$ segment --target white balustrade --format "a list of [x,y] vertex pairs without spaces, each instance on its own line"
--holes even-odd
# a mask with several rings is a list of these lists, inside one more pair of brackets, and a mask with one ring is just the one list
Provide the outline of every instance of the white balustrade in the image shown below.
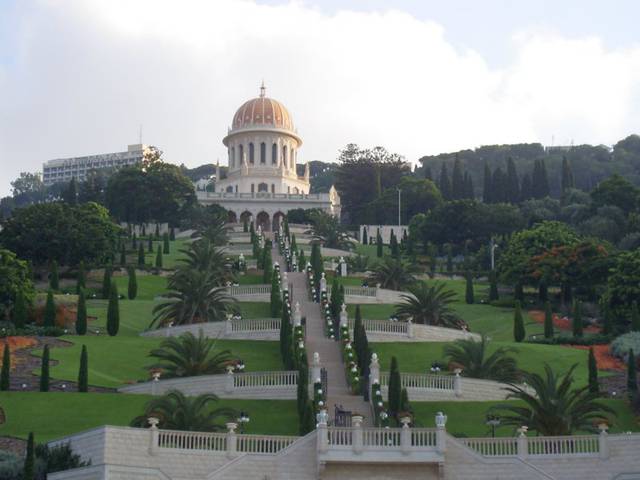
[[279,318],[260,318],[258,319],[251,319],[231,320],[231,332],[235,333],[244,332],[280,331],[281,319]]
[[533,437],[527,437],[528,449],[528,455],[591,455],[599,453],[599,439],[598,435],[584,435],[582,436],[563,436],[547,437],[543,436]]
[[[350,296],[371,297],[375,298],[377,295],[377,287],[349,286],[345,286],[345,296]],[[327,295],[330,296],[331,294],[331,287],[327,286]]]
[[264,388],[278,388],[297,385],[298,371],[273,371],[271,372],[255,372],[239,373],[233,375],[234,389],[259,387]]
[[247,285],[231,286],[227,287],[228,294],[232,296],[259,295],[269,295],[271,292],[271,285],[263,284],[258,285]]
[[[400,449],[402,430],[401,428],[362,428],[362,450],[395,449]],[[344,449],[351,450],[354,445],[354,437],[353,432],[358,429],[350,427],[328,427],[328,449]],[[436,448],[436,429],[418,428],[410,428],[411,440],[411,444],[408,449],[417,450],[432,450]]]
[[328,431],[328,443],[329,447],[351,447],[353,443],[353,428],[347,427],[331,427],[327,429]]
[[513,437],[508,437],[504,438],[463,438],[458,440],[472,450],[483,456],[516,456],[518,452],[517,447],[517,438]]
[[157,446],[160,448],[166,448],[186,450],[226,451],[226,434],[222,433],[194,432],[167,430],[158,430],[158,441]]
[[262,454],[274,454],[286,448],[298,439],[300,437],[288,436],[249,435],[237,435],[237,451],[241,453]]
[[[450,375],[437,375],[410,373],[400,373],[402,388],[417,388],[443,390],[449,390],[453,393],[454,391],[455,377]],[[382,372],[380,375],[380,385],[383,387],[388,387],[389,376],[389,372]]]

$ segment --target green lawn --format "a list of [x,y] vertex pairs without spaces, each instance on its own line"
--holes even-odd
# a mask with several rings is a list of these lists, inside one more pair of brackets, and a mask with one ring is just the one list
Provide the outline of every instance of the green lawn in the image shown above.
[[[356,253],[361,255],[368,256],[371,263],[377,263],[379,259],[377,256],[377,244],[367,245],[357,244],[356,249]],[[383,255],[390,255],[391,253],[390,247],[384,244],[383,249]]]
[[[148,379],[148,372],[145,367],[153,364],[153,359],[147,356],[150,350],[157,347],[164,339],[132,336],[120,336],[112,337],[102,334],[98,336],[63,336],[62,339],[74,342],[72,347],[51,349],[51,358],[60,364],[51,367],[51,374],[53,378],[73,381],[77,380],[81,348],[83,344],[87,346],[89,361],[89,383],[96,386],[113,387]],[[235,356],[245,360],[247,371],[265,371],[282,369],[278,342],[238,340],[217,340],[216,349],[228,349]],[[33,374],[39,374],[38,368]]]
[[[490,428],[485,425],[486,413],[494,405],[501,402],[411,402],[417,423],[421,426],[430,428],[434,427],[434,419],[437,412],[441,411],[448,416],[446,428],[448,432],[456,436],[478,437],[491,436]],[[610,431],[615,432],[636,431],[640,430],[638,423],[625,400],[614,400],[606,399],[601,402],[615,409],[616,417]],[[514,436],[513,427],[497,427],[496,436]]]
[[246,274],[244,275],[238,275],[237,278],[239,284],[242,285],[265,284],[262,274]]
[[[168,278],[164,276],[154,275],[142,275],[138,274],[136,278],[138,288],[135,300],[152,300],[167,291],[167,284]],[[114,277],[119,293],[127,297],[128,293],[128,275]]]
[[271,310],[269,302],[239,302],[240,311],[243,318],[271,318]]
[[[0,405],[6,414],[6,423],[0,425],[0,435],[8,435],[26,438],[29,432],[33,431],[37,442],[43,442],[106,424],[120,426],[128,425],[132,419],[143,412],[145,404],[151,396],[100,393],[18,392],[1,392],[0,397]],[[297,434],[298,425],[295,401],[253,400],[226,400],[220,400],[216,407],[224,406],[247,412],[251,418],[246,433],[292,435]]]

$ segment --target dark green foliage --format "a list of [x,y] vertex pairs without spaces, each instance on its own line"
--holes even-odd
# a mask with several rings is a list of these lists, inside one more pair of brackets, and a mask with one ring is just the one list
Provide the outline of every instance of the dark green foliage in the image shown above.
[[88,354],[87,350],[86,345],[83,344],[80,359],[78,379],[78,392],[88,392]]
[[0,371],[0,391],[8,391],[10,388],[10,371],[11,365],[10,348],[8,343],[5,343],[3,352],[2,365]]
[[447,245],[446,268],[447,272],[448,273],[453,273],[453,250],[451,244]]
[[145,266],[145,255],[144,248],[142,243],[139,244],[138,253],[138,258],[137,262],[138,266],[143,267]]
[[154,235],[154,239],[156,240],[160,240],[160,236],[159,225],[160,224],[156,223],[155,228]]
[[50,376],[49,366],[50,360],[50,349],[48,343],[44,347],[41,362],[41,372],[40,377],[39,388],[40,392],[49,392]]
[[107,299],[109,296],[112,280],[112,269],[110,265],[106,265],[104,268],[103,278],[102,285],[102,291],[101,289],[103,299]]
[[50,266],[49,281],[49,286],[52,290],[57,291],[59,290],[59,278],[58,265],[56,260],[52,261]]
[[395,234],[393,230],[391,232],[390,241],[390,245],[391,253],[394,257],[398,257],[399,255],[399,249],[397,239]]
[[277,318],[281,316],[281,312],[283,307],[282,295],[280,287],[280,282],[278,277],[278,273],[275,269],[272,274],[270,304],[271,314],[271,318]]
[[46,444],[40,444],[35,447],[36,458],[46,464],[46,472],[49,473],[59,472],[72,469],[90,465],[90,462],[83,462],[78,454],[74,453],[69,443],[65,443],[50,447]]
[[24,294],[22,290],[18,290],[16,296],[15,304],[14,304],[12,312],[12,319],[14,324],[16,328],[23,328],[26,324],[28,315],[27,304]]
[[380,233],[380,232],[379,228],[377,231],[376,240],[376,245],[377,249],[376,252],[378,258],[381,258],[383,255],[383,244],[382,237]]
[[143,224],[141,230],[141,237],[147,236],[146,235],[146,226],[147,225]]
[[175,229],[174,227],[170,227],[169,236],[169,240],[171,241],[175,241],[176,237],[175,236]]
[[532,179],[532,191],[533,197],[538,199],[543,198],[549,196],[550,191],[547,173],[545,164],[544,159],[540,159],[535,161],[533,170]]
[[305,251],[301,249],[300,251],[300,255],[298,257],[298,269],[301,273],[306,267],[306,260],[304,252]]
[[388,404],[390,413],[395,417],[400,410],[401,398],[401,378],[397,360],[394,355],[391,360],[388,390]]
[[484,165],[483,189],[483,201],[486,203],[491,203],[492,199],[492,176],[490,168],[487,162],[485,162]]
[[589,347],[588,364],[588,379],[589,391],[593,393],[599,393],[598,374],[596,359],[594,352],[593,347]]
[[120,264],[121,266],[125,266],[126,264],[126,250],[124,242],[121,244],[120,257]]
[[245,219],[243,222],[243,231],[244,233],[248,233],[249,232],[249,228],[247,220]]
[[35,467],[35,450],[34,433],[30,432],[28,436],[26,452],[23,472],[22,476],[22,480],[35,480],[36,476]]
[[514,291],[514,298],[517,300],[522,302],[524,299],[524,292],[522,283],[519,282],[515,284]]
[[561,189],[563,193],[567,190],[575,188],[575,184],[573,174],[570,163],[564,155],[562,161],[562,166]]
[[61,197],[64,202],[75,206],[78,202],[78,192],[77,183],[75,177],[72,178],[67,187],[61,193]]
[[43,327],[55,327],[56,312],[56,308],[53,293],[50,289],[47,294],[46,302],[45,307],[44,314]]
[[272,281],[273,271],[273,263],[270,245],[266,244],[265,243],[265,247],[263,251],[263,283],[266,284],[270,283]]
[[451,199],[456,200],[465,198],[465,187],[463,171],[462,165],[459,159],[456,154],[456,157],[454,163],[452,175],[451,190]]
[[297,409],[300,422],[301,429],[303,424],[303,419],[309,398],[308,389],[309,385],[308,372],[308,368],[305,364],[299,370],[298,374],[297,393]]
[[304,410],[304,415],[303,415],[300,427],[300,435],[305,435],[311,432],[315,429],[315,420],[314,409],[311,401],[309,400],[306,404]]
[[167,232],[166,231],[163,235],[163,253],[165,254],[169,254],[170,252],[170,242],[169,237]]
[[[129,266],[128,271],[128,300],[134,300],[137,296],[138,287],[137,282],[137,278],[135,268]],[[160,250],[157,251],[160,252]]]
[[467,304],[473,304],[475,301],[474,295],[473,278],[471,272],[467,272],[465,276],[466,277],[466,281],[465,300]]
[[538,286],[538,297],[539,301],[544,302],[548,301],[548,288],[546,282],[543,280],[541,280]]
[[364,245],[368,245],[369,241],[368,235],[368,231],[366,227],[363,228],[362,240],[362,244]]
[[496,271],[491,271],[489,275],[490,286],[489,295],[489,300],[490,302],[499,300],[499,296],[497,284],[497,276],[495,272]]
[[77,312],[75,325],[76,333],[79,335],[85,335],[87,331],[87,319],[86,302],[84,290],[81,290],[78,296]]
[[632,301],[631,315],[630,330],[636,332],[640,331],[640,314],[638,310],[638,305],[637,301]]
[[637,394],[638,390],[637,379],[637,367],[634,353],[632,348],[630,349],[628,354],[627,365],[627,389],[630,396],[633,397]]
[[605,335],[610,335],[613,331],[613,322],[611,309],[608,303],[605,299],[601,299],[600,303],[601,307],[602,323],[603,323],[602,328],[602,333]]
[[519,301],[515,301],[514,324],[514,340],[517,342],[522,342],[526,336],[524,324],[521,308],[521,304]]
[[544,330],[544,338],[553,338],[554,334],[553,314],[550,302],[548,300],[545,304]]
[[107,312],[107,331],[110,336],[116,336],[119,330],[120,317],[119,306],[119,297],[116,283],[113,281],[111,288]]
[[520,199],[520,189],[519,180],[515,164],[511,156],[507,160],[507,170],[506,199],[511,203],[518,203]]
[[579,337],[583,336],[583,328],[581,307],[581,303],[576,299],[573,304],[572,321],[572,331],[574,336]]
[[155,267],[158,269],[162,269],[163,267],[163,257],[162,250],[159,248],[158,248],[155,261]]
[[80,262],[77,275],[76,289],[76,293],[79,294],[81,290],[85,289],[86,287],[86,277],[85,266],[84,262]]
[[407,388],[402,388],[401,393],[399,412],[410,413],[412,413],[412,408],[410,404]]
[[438,187],[442,195],[445,200],[452,200],[452,186],[450,181],[446,164],[443,161],[441,169],[438,183]]
[[136,250],[138,246],[136,233],[133,233],[132,238],[132,245],[131,245],[133,250]]
[[151,236],[148,237],[147,245],[147,249],[148,253],[152,253],[154,252],[153,241]]

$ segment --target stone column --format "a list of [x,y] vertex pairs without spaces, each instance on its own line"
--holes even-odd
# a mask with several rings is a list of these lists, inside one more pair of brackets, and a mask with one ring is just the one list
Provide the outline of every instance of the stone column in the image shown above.
[[435,417],[436,427],[436,449],[438,453],[444,453],[446,450],[446,428],[447,416],[442,413],[443,412],[438,412]]
[[370,373],[369,375],[370,381],[372,385],[375,383],[380,383],[380,368],[377,354],[373,353],[371,356],[370,369],[369,368]]
[[227,375],[225,379],[225,392],[228,393],[232,393],[234,390],[234,377],[233,366],[229,365],[228,367],[227,365]]
[[352,445],[354,453],[361,454],[363,450],[363,431],[362,427],[363,417],[359,415],[352,415]]
[[340,327],[348,327],[348,316],[346,310],[346,305],[343,303],[341,307],[341,311],[339,316],[340,320]]
[[322,272],[322,275],[320,281],[320,291],[322,292],[326,292],[327,290],[327,283],[324,272]]
[[400,438],[401,450],[404,456],[408,454],[411,446],[411,431],[409,425],[411,419],[408,417],[402,417],[400,420],[402,424],[402,429],[400,434]]
[[318,352],[314,352],[311,367],[311,379],[312,383],[316,383],[321,381],[321,369],[320,356]]
[[454,372],[455,373],[454,380],[454,393],[456,397],[461,397],[462,395],[461,380],[461,375],[460,377],[461,370],[459,369],[455,369]]
[[600,458],[605,459],[609,458],[609,454],[608,435],[607,431],[608,429],[608,425],[603,423],[604,424],[597,425],[600,431],[598,439],[599,445],[599,452]]
[[228,430],[226,436],[226,448],[227,455],[230,459],[235,456],[237,452],[237,435],[235,431],[237,427],[237,423],[233,422],[225,423]]
[[150,426],[149,433],[150,431],[150,436],[149,451],[150,455],[154,455],[157,453],[159,434],[158,427],[159,419],[155,417],[149,417],[147,420]]
[[323,453],[328,450],[328,430],[327,426],[328,416],[326,409],[322,409],[316,416],[317,422],[317,448],[318,452]]
[[526,434],[528,430],[528,426],[523,426],[518,429],[519,434],[517,438],[517,454],[518,458],[525,459],[528,455],[528,442]]
[[293,315],[294,323],[294,327],[302,326],[301,325],[301,317],[302,319],[301,313],[300,306],[299,302],[296,301],[294,309],[294,317]]
[[410,338],[414,338],[414,329],[411,317],[410,316],[407,320],[407,336]]
[[226,316],[225,331],[226,335],[228,335],[232,334],[232,319],[233,315],[231,314],[227,314]]

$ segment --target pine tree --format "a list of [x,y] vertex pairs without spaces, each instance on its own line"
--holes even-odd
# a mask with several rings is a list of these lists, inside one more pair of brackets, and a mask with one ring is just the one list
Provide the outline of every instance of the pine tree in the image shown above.
[[138,262],[137,262],[139,267],[144,267],[145,265],[145,254],[144,249],[142,243],[139,244],[138,253]]
[[442,164],[438,186],[442,195],[445,200],[452,200],[452,186],[449,177],[446,165],[444,162]]
[[490,285],[489,296],[489,300],[490,302],[499,300],[499,296],[497,284],[497,276],[495,272],[496,271],[491,271],[489,275]]
[[553,314],[550,302],[548,300],[545,304],[544,330],[544,337],[549,339],[554,337],[554,331]]
[[638,305],[636,301],[632,301],[631,316],[631,323],[630,327],[631,331],[637,332],[640,331],[640,315],[638,309]]
[[159,248],[158,247],[155,262],[155,267],[158,269],[162,269],[163,267],[163,257],[162,250]]
[[638,390],[636,368],[636,362],[634,353],[633,349],[630,349],[628,354],[627,377],[627,389],[631,398],[635,397]]
[[27,303],[22,289],[19,289],[16,294],[16,298],[12,313],[12,319],[14,324],[17,329],[21,329],[25,327],[27,320],[28,313],[27,310]]
[[5,341],[3,352],[2,365],[0,371],[0,391],[10,391],[10,375],[11,363],[10,348],[9,343]]
[[376,238],[377,253],[377,257],[380,258],[383,256],[383,244],[382,237],[380,233],[380,229],[378,227]]
[[170,243],[169,238],[167,233],[165,232],[163,235],[163,253],[165,254],[169,254],[170,252]]
[[493,173],[492,184],[493,194],[493,198],[495,203],[504,203],[509,201],[508,195],[509,195],[508,187],[507,176],[504,172],[501,167],[497,167]]
[[466,278],[466,283],[465,300],[467,304],[473,304],[475,301],[474,295],[473,278],[471,272],[467,271],[465,276]]
[[78,392],[88,392],[88,354],[87,350],[86,345],[83,344],[80,358],[80,362],[78,378]]
[[29,432],[27,443],[26,452],[23,471],[21,478],[23,480],[35,480],[36,476],[35,467],[36,456],[35,455],[35,449],[34,434],[33,432]]
[[515,164],[512,157],[508,157],[507,162],[507,176],[506,195],[508,202],[513,203],[518,203],[520,196],[520,189],[519,180]]
[[77,335],[85,335],[87,331],[87,319],[86,302],[84,290],[81,290],[78,296],[78,300],[76,318],[75,327]]
[[147,250],[149,253],[153,253],[154,251],[153,245],[153,241],[151,236],[149,236],[148,238],[147,245]]
[[524,322],[521,309],[521,304],[519,301],[515,301],[514,324],[514,340],[517,342],[522,342],[524,339],[526,334],[525,331]]
[[49,369],[50,349],[48,344],[45,344],[41,361],[41,370],[39,388],[40,392],[48,392],[49,390],[50,376]]
[[[137,297],[137,293],[138,289],[136,272],[133,267],[128,267],[128,287],[127,292],[129,300],[133,300]],[[160,252],[160,249],[157,250]]]
[[367,226],[363,227],[362,242],[363,245],[368,245],[368,232],[366,227]]
[[455,158],[452,176],[451,191],[451,199],[456,200],[465,198],[465,186],[462,165],[459,159],[457,153]]
[[484,167],[483,190],[483,199],[484,203],[493,203],[492,180],[492,175],[491,170],[487,162],[485,160]]
[[588,364],[588,381],[589,391],[593,393],[599,393],[598,374],[596,359],[594,352],[593,347],[589,347]]
[[49,290],[47,294],[46,302],[45,306],[43,324],[44,327],[54,327],[56,318],[56,307],[52,290]]
[[573,306],[572,323],[572,329],[574,337],[582,337],[583,333],[582,315],[581,310],[581,305],[578,300],[574,300]]
[[59,279],[58,266],[57,261],[53,260],[50,265],[49,282],[49,286],[51,290],[58,291],[59,289]]
[[562,163],[562,167],[561,188],[563,193],[569,189],[575,188],[574,179],[570,163],[565,156],[563,156]]
[[520,193],[520,201],[525,201],[530,199],[533,197],[532,188],[531,177],[527,172],[522,179]]
[[112,269],[110,265],[105,265],[103,276],[102,287],[102,298],[107,299],[109,296],[110,289],[111,287]]
[[120,257],[120,264],[121,266],[125,266],[126,264],[126,253],[125,244],[123,243],[121,244]]
[[465,194],[464,198],[470,199],[474,199],[475,195],[472,177],[469,173],[465,171],[464,177],[465,189]]
[[85,289],[86,287],[86,279],[85,266],[83,261],[81,261],[79,265],[77,276],[76,289],[76,293],[79,294],[81,290]]
[[107,316],[107,331],[110,336],[114,336],[118,334],[120,318],[119,305],[119,297],[116,283],[112,282],[108,305]]
[[401,384],[401,378],[396,357],[392,356],[389,376],[388,393],[388,404],[391,414],[395,417],[400,410],[401,392],[402,387]]

